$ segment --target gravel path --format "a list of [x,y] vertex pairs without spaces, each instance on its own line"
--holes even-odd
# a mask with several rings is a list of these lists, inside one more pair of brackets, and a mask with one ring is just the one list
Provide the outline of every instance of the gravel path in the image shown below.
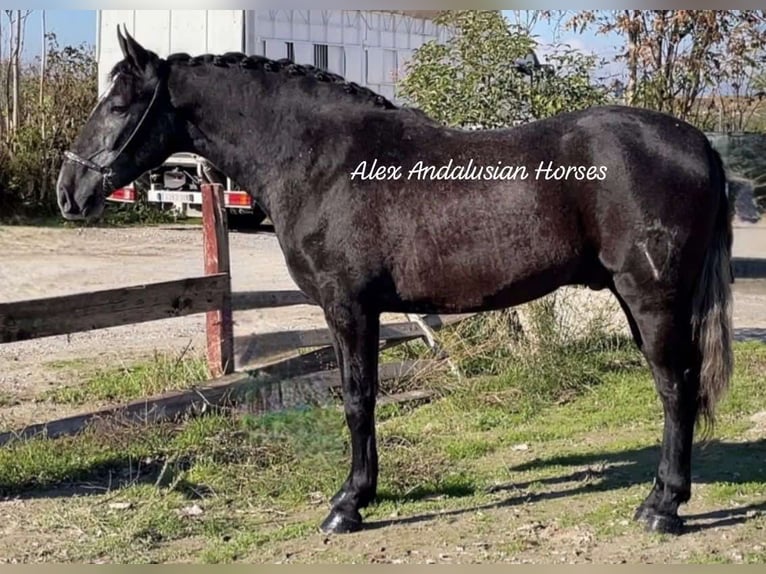
[[[46,297],[175,279],[203,274],[202,239],[199,227],[177,225],[143,228],[91,228],[75,229],[16,227],[0,227],[0,302]],[[62,370],[50,366],[51,362],[77,359],[98,364],[119,363],[151,352],[179,350],[191,345],[192,349],[204,349],[204,316],[200,315],[47,338],[0,346],[0,395],[28,399],[38,395],[41,389],[66,383]],[[230,233],[233,287],[234,291],[295,289],[274,234],[264,233]],[[316,307],[302,305],[235,313],[235,335],[324,326],[322,312]],[[735,287],[735,327],[763,337],[766,327],[766,281],[738,281]],[[766,255],[766,224],[738,226],[735,235],[735,255],[753,257]],[[32,403],[31,407],[26,404],[0,411],[0,426],[9,415],[15,422],[39,420],[48,406]],[[387,316],[385,320],[402,320],[401,316]],[[588,297],[605,297],[602,292]]]

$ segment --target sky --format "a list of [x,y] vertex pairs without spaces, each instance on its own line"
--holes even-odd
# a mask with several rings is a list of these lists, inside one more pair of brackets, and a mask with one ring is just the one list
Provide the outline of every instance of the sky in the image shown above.
[[[616,56],[624,50],[620,37],[615,34],[606,35],[598,34],[589,29],[581,34],[566,30],[562,22],[551,22],[539,19],[531,29],[532,34],[541,46],[537,53],[539,59],[544,63],[547,50],[545,45],[560,44],[568,45],[572,48],[608,60],[599,70],[597,76],[604,77],[620,76],[624,70],[623,64],[614,60]],[[501,11],[512,24],[519,19],[518,12],[522,13],[520,17],[523,21],[531,11]]]
[[[88,10],[46,10],[47,29],[55,33],[60,46],[86,43],[94,46],[96,35],[96,11]],[[593,53],[611,60],[617,52],[618,38],[599,35],[589,31],[581,34],[565,31],[554,23],[538,21],[532,30],[541,43],[561,42],[587,53]],[[41,30],[40,11],[34,11],[28,18],[26,33],[25,58],[33,59],[40,55],[41,39]],[[521,17],[525,19],[530,11],[502,11],[510,21],[515,21],[518,12],[522,12]],[[602,72],[607,75],[619,73],[619,64],[610,64]],[[538,55],[544,62],[545,49],[541,49]]]
[[[96,36],[96,11],[82,10],[46,10],[46,27],[48,31],[55,33],[60,46],[71,45],[78,45],[82,43],[94,45]],[[40,10],[35,10],[28,16],[25,37],[25,58],[30,59],[38,57],[41,51],[41,14]],[[4,28],[7,28],[7,19],[3,13],[3,20]]]

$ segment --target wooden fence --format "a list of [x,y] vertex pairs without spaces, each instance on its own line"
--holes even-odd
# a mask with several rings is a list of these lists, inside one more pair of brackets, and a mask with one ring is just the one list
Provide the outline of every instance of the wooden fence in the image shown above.
[[[50,437],[74,433],[97,420],[118,415],[124,418],[154,421],[225,404],[245,404],[249,410],[258,412],[299,402],[312,395],[324,395],[340,382],[328,329],[322,328],[233,337],[233,311],[315,304],[300,291],[272,291],[232,293],[229,250],[223,190],[219,184],[203,185],[203,243],[205,275],[170,281],[84,293],[0,304],[0,344],[205,313],[207,361],[212,380],[191,390],[177,391],[54,421],[34,425],[0,435],[0,445],[19,437],[29,437],[42,433]],[[464,315],[412,317],[406,322],[382,325],[381,330],[381,349],[422,336],[433,343],[433,331],[470,316]],[[380,365],[381,380],[434,368],[433,360]],[[268,358],[277,356],[282,359],[269,362]],[[259,368],[247,370],[257,362]]]

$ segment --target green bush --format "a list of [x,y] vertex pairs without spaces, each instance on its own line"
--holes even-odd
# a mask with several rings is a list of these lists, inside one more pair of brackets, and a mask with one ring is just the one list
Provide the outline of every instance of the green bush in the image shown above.
[[515,67],[516,61],[527,57],[536,46],[536,40],[525,31],[510,31],[506,21],[498,11],[447,11],[437,18],[438,23],[451,28],[455,34],[445,43],[429,42],[416,50],[407,68],[407,74],[398,86],[400,95],[436,120],[452,126],[497,128],[555,115],[559,113],[606,103],[609,94],[606,88],[590,81],[597,59],[565,46],[551,46],[547,58],[553,67],[537,70],[530,76],[519,73]]
[[[64,151],[68,148],[87,119],[97,100],[97,66],[93,49],[87,45],[59,48],[55,35],[49,34],[48,41],[47,63],[42,100],[40,96],[39,65],[29,65],[23,68],[20,86],[20,119],[16,129],[5,131],[0,142],[0,216],[4,219],[13,216],[43,216],[57,213],[55,185]],[[0,66],[0,88],[8,87],[7,66]]]

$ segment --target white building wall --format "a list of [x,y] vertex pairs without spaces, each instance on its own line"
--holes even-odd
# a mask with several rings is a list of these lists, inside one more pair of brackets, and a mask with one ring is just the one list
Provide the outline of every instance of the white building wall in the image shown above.
[[117,37],[117,27],[125,25],[129,33],[147,48],[164,57],[172,53],[185,52],[192,54],[214,53],[218,54],[233,51],[243,51],[245,47],[243,34],[245,14],[242,10],[100,10],[98,18],[97,43],[98,59],[99,93],[106,87],[106,79],[110,70],[122,57]]
[[[403,15],[371,11],[335,10],[254,10],[247,13],[247,52],[274,58],[287,57],[287,42],[293,42],[296,63],[315,65],[314,46],[318,44],[328,45],[328,69],[394,100],[396,79],[403,74],[414,50],[430,40],[446,41],[450,37],[447,29],[435,25],[432,21]],[[262,45],[268,46],[264,55]]]
[[105,89],[107,73],[121,57],[116,35],[117,26],[125,23],[129,32],[144,45],[164,57],[171,53],[186,52],[194,55],[206,53],[218,54],[230,51],[242,51],[275,59],[287,57],[287,42],[292,43],[296,63],[315,65],[315,45],[327,45],[328,69],[394,100],[396,79],[402,74],[415,49],[430,40],[446,41],[449,32],[430,20],[376,11],[328,10],[101,10],[99,14],[98,47],[100,91]]

